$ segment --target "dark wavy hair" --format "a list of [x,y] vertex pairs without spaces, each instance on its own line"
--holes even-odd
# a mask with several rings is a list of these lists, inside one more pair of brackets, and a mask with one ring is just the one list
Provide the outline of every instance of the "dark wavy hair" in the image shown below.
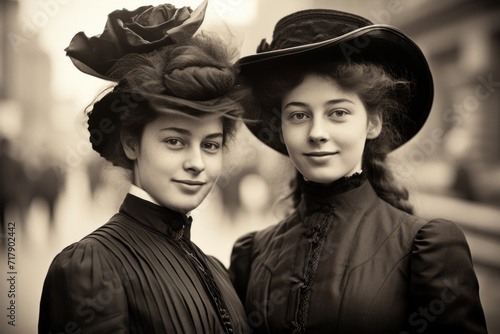
[[[414,210],[408,200],[409,196],[407,189],[396,180],[386,161],[387,154],[401,143],[401,139],[397,129],[392,125],[400,123],[398,119],[405,116],[404,95],[409,99],[410,82],[393,78],[381,65],[367,62],[341,61],[331,61],[312,64],[295,66],[292,71],[288,68],[276,69],[273,74],[268,73],[266,81],[261,81],[253,87],[256,99],[260,101],[263,110],[281,110],[281,100],[283,95],[301,83],[307,74],[313,73],[333,79],[346,91],[357,93],[365,105],[368,115],[380,114],[382,121],[382,130],[378,138],[366,140],[362,160],[362,166],[363,170],[378,196],[393,206],[409,213]],[[301,189],[297,186],[299,178],[304,178],[301,174],[297,172],[297,178],[291,182],[294,189],[292,197],[295,208],[301,199]],[[393,98],[397,95],[398,99]]]
[[[134,137],[140,142],[145,126],[156,119],[161,112],[177,113],[191,117],[204,117],[208,116],[221,117],[223,128],[223,143],[226,147],[228,139],[233,137],[242,112],[237,102],[239,94],[234,84],[237,72],[230,49],[225,43],[215,35],[202,33],[186,41],[165,47],[147,54],[129,54],[118,61],[110,71],[114,77],[122,78],[117,85],[100,100],[92,104],[92,110],[88,112],[89,122],[89,130],[98,126],[105,114],[117,129],[106,134],[105,138],[97,143],[90,137],[94,148],[103,157],[114,165],[132,170],[134,164],[125,154],[120,137],[125,133]],[[115,107],[120,99],[127,101],[128,105]]]

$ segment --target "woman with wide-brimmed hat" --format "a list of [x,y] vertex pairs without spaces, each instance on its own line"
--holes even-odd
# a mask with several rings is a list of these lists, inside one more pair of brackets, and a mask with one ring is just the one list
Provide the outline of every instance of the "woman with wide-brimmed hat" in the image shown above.
[[237,291],[245,306],[249,322],[257,333],[486,333],[485,321],[478,293],[478,285],[466,239],[455,223],[442,219],[426,220],[413,215],[406,188],[396,182],[386,163],[386,155],[412,138],[423,127],[431,108],[433,97],[433,81],[428,65],[419,47],[396,27],[373,24],[362,17],[339,11],[318,9],[297,12],[281,19],[276,25],[271,46],[263,40],[256,54],[240,59],[241,77],[254,91],[245,102],[247,127],[265,144],[290,157],[297,170],[293,197],[295,209],[292,215],[276,225],[241,237],[236,243],[232,252],[230,272]]
[[177,8],[171,5],[145,6],[132,11],[118,10],[109,15],[105,30],[101,35],[87,38],[84,33],[76,34],[66,52],[76,66],[85,73],[118,82],[113,89],[92,105],[88,120],[90,140],[95,151],[110,162],[131,171],[132,185],[119,210],[107,223],[81,240],[67,247],[54,258],[45,280],[40,307],[39,333],[248,333],[248,327],[243,307],[230,281],[227,271],[219,261],[203,253],[190,239],[191,211],[203,201],[220,175],[225,144],[234,131],[241,112],[233,94],[236,71],[228,46],[215,36],[201,33],[193,36],[202,22],[207,5],[206,1],[193,11],[189,7]]

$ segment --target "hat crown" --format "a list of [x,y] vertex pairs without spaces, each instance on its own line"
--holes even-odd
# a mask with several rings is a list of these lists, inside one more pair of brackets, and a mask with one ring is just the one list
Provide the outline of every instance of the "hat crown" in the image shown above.
[[305,10],[294,13],[284,17],[276,25],[273,34],[273,40],[270,47],[271,50],[275,50],[288,48],[323,41],[341,36],[347,33],[366,26],[373,25],[372,22],[362,17],[349,13],[334,10],[320,9],[313,9],[311,10]]

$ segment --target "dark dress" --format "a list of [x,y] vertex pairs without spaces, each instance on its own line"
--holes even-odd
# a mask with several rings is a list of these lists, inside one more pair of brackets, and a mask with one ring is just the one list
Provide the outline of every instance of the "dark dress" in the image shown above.
[[478,293],[478,283],[474,272],[466,239],[455,223],[441,219],[426,221],[399,210],[380,199],[368,181],[361,174],[351,178],[339,180],[329,187],[304,182],[302,200],[294,214],[282,222],[264,230],[241,237],[235,244],[231,260],[230,274],[237,291],[245,306],[250,325],[256,333],[400,333],[486,333],[485,321]]
[[50,267],[44,284],[40,308],[39,333],[151,333],[248,333],[244,309],[230,281],[228,273],[222,264],[214,258],[206,255],[189,240],[190,220],[184,215],[128,194],[119,211],[110,221],[80,241],[69,246],[56,256]]

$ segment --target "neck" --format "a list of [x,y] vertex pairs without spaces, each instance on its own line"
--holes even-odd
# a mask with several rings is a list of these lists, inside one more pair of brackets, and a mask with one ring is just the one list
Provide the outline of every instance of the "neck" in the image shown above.
[[348,175],[344,176],[339,179],[335,180],[331,182],[326,183],[322,183],[311,181],[304,176],[302,176],[305,182],[313,183],[318,185],[322,185],[326,187],[329,187],[330,185],[334,185],[337,181],[345,179],[348,179],[356,175],[361,175],[363,172],[363,170],[361,169]]
[[139,187],[133,184],[132,184],[129,191],[130,194],[135,195],[135,196],[152,203],[160,206],[162,205],[159,203],[151,196],[146,191]]
[[[152,203],[162,207],[166,207],[165,206],[156,201],[150,194],[141,188],[133,184],[132,184],[130,188],[129,193],[135,196]],[[183,212],[183,211],[171,209],[169,208],[170,210],[179,212],[186,215],[188,217],[192,216],[191,215],[191,211]]]
[[301,188],[303,194],[310,197],[320,197],[323,199],[326,197],[334,196],[358,187],[365,182],[366,178],[364,173],[360,171],[351,175],[343,177],[337,180],[330,183],[318,183],[310,181],[305,180],[305,178],[302,178],[302,182],[297,185]]

